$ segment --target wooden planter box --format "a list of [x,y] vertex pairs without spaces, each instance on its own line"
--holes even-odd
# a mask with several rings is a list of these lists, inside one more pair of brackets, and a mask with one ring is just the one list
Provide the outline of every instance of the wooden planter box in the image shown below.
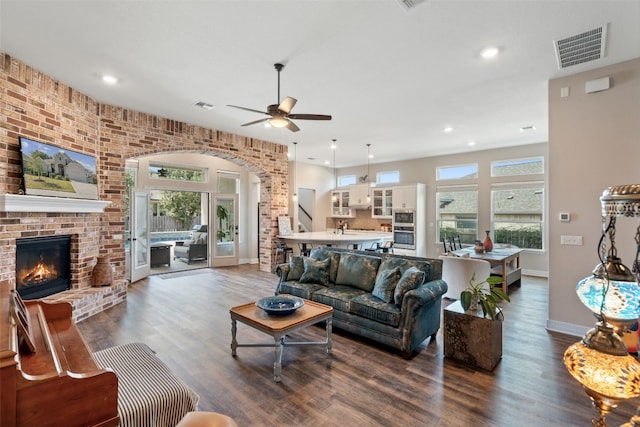
[[502,357],[502,321],[482,317],[482,311],[477,315],[464,312],[459,300],[444,308],[444,355],[475,367],[487,370],[493,370]]

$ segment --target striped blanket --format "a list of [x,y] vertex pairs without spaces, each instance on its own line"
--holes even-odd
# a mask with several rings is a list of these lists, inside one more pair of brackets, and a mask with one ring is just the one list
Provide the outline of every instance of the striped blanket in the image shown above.
[[187,412],[196,411],[199,397],[192,389],[178,378],[172,372],[155,354],[148,346],[142,343],[132,343],[110,348],[92,353],[99,367],[112,369],[118,375],[118,409],[121,427],[174,427]]

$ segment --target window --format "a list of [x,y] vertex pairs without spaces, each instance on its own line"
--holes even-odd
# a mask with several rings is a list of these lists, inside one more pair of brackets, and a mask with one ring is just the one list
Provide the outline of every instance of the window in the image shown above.
[[207,173],[207,169],[203,168],[191,168],[187,167],[166,165],[157,163],[149,163],[149,177],[156,179],[161,179],[196,182],[206,182]]
[[223,172],[219,171],[217,174],[217,192],[220,193],[230,194],[239,193],[239,174],[230,172]]
[[437,212],[436,214],[438,226],[438,241],[452,237],[460,236],[461,242],[465,244],[473,244],[477,237],[478,199],[478,192],[476,186],[451,186],[447,187],[439,187],[436,191]]
[[523,175],[540,174],[544,174],[544,161],[543,157],[536,157],[534,158],[530,158],[498,161],[491,162],[491,177],[510,176]]
[[346,175],[342,176],[338,176],[338,187],[342,187],[350,185],[356,184],[356,175]]
[[543,250],[543,242],[544,182],[532,182],[530,183],[518,183],[498,185],[494,184],[491,191],[492,209],[492,223],[495,243],[510,244],[525,249]]
[[438,167],[436,171],[437,175],[437,180],[467,179],[478,178],[478,164],[467,164],[469,165],[447,166]]
[[379,184],[386,184],[399,183],[400,181],[400,175],[399,171],[385,171],[381,172],[378,172],[376,178],[376,183]]

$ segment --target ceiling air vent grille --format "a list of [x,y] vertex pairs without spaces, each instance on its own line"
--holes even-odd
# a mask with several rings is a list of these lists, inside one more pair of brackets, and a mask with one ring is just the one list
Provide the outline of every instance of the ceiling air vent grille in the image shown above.
[[406,10],[410,10],[414,8],[425,1],[426,0],[397,0]]
[[607,25],[603,26],[575,35],[564,38],[554,42],[558,64],[560,69],[579,64],[596,60],[603,58],[605,53],[606,33]]
[[196,102],[192,105],[194,106],[208,110],[211,110],[216,107],[215,106],[211,104],[201,101],[197,102]]

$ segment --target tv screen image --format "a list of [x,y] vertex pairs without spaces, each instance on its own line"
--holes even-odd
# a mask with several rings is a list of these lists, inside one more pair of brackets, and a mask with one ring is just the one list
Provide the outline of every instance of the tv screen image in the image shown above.
[[40,142],[24,137],[19,137],[22,158],[24,187],[26,195],[33,195],[98,200],[98,189],[96,171],[96,161],[95,157],[71,150]]

